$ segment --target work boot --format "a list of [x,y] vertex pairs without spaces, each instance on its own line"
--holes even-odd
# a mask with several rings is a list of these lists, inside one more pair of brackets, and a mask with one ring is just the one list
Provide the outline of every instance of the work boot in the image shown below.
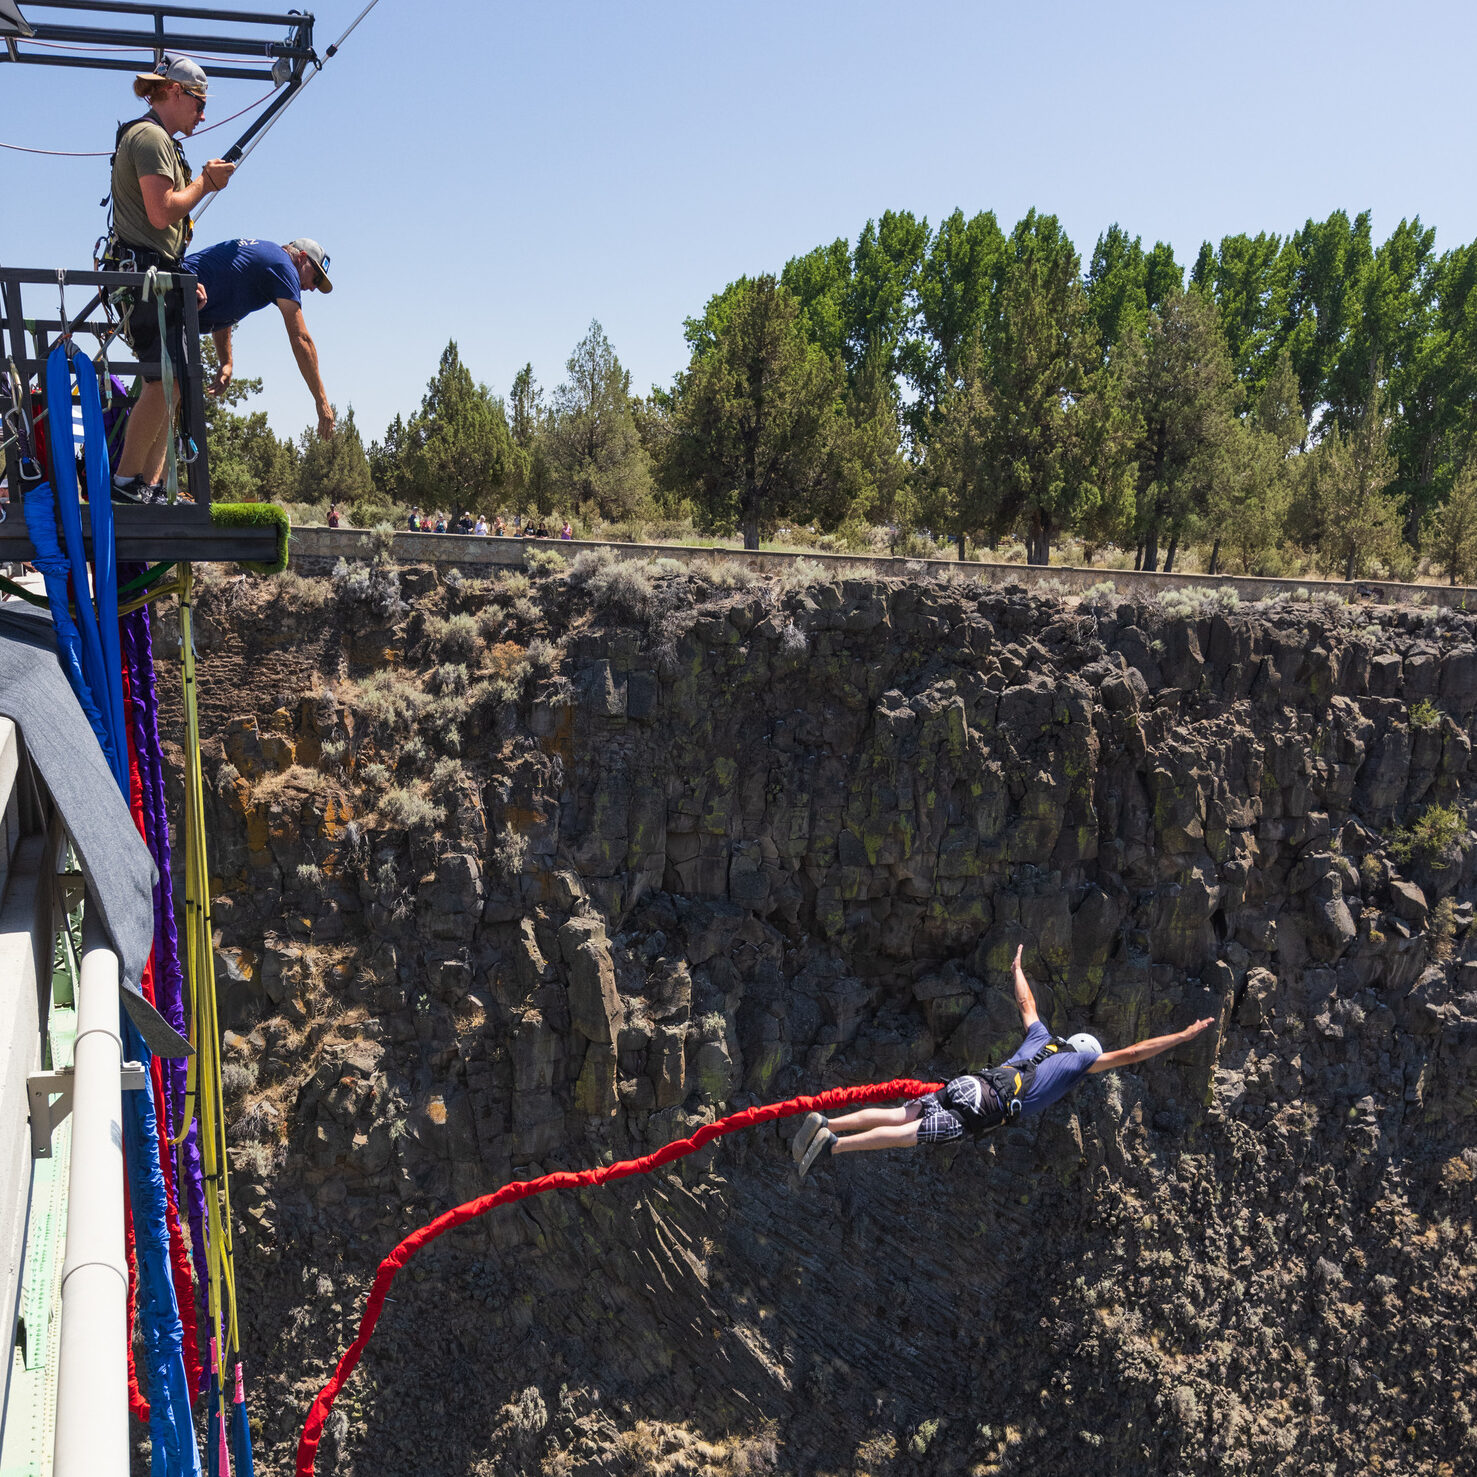
[[163,501],[163,490],[159,484],[147,482],[141,474],[126,478],[115,475],[112,482],[111,499],[114,503],[149,506]]
[[800,1161],[818,1130],[826,1126],[828,1120],[819,1112],[812,1112],[804,1119],[800,1128],[792,1141],[792,1155],[796,1162]]
[[833,1147],[838,1141],[838,1135],[828,1128],[823,1127],[814,1134],[809,1145],[799,1163],[799,1175],[803,1178],[818,1159],[830,1156]]

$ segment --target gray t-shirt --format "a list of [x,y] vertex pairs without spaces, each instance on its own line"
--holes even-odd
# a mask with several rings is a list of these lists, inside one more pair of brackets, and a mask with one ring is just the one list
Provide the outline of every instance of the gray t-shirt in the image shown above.
[[174,189],[181,189],[190,181],[191,174],[170,134],[152,117],[128,130],[117,149],[112,174],[113,230],[121,243],[149,248],[174,260],[182,256],[187,240],[186,223],[183,219],[161,231],[149,221],[139,179],[150,175],[166,177]]

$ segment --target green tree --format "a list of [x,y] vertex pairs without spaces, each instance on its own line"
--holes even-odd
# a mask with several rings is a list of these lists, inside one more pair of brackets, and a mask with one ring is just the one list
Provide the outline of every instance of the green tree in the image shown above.
[[1272,368],[1249,417],[1237,423],[1225,447],[1207,511],[1207,534],[1213,541],[1208,573],[1218,573],[1222,555],[1234,571],[1249,574],[1274,574],[1280,569],[1280,547],[1286,538],[1300,467],[1296,452],[1307,435],[1299,403],[1299,387],[1289,354],[1284,348]]
[[780,276],[780,282],[794,297],[799,305],[807,336],[831,356],[844,358],[851,330],[852,263],[850,245],[844,237],[787,262]]
[[401,415],[397,414],[387,428],[384,439],[373,441],[367,451],[367,459],[377,499],[387,506],[409,504],[413,496],[410,433]]
[[1397,474],[1397,464],[1389,449],[1389,428],[1384,409],[1384,391],[1377,383],[1362,416],[1350,431],[1335,427],[1318,443],[1309,466],[1311,496],[1318,520],[1317,556],[1321,567],[1351,581],[1366,574],[1375,561],[1387,561],[1395,555],[1400,543],[1399,519],[1395,503],[1388,491]]
[[1297,253],[1287,249],[1279,236],[1263,232],[1253,237],[1243,233],[1223,237],[1215,256],[1210,284],[1234,374],[1253,396],[1259,391],[1282,348]]
[[982,335],[982,363],[991,409],[987,430],[983,496],[992,506],[983,526],[992,540],[1009,527],[1020,526],[1032,564],[1047,564],[1051,537],[1075,525],[1101,494],[1090,458],[1082,454],[1095,438],[1088,435],[1089,367],[1099,358],[1076,252],[1057,219],[1031,210],[1012,231],[998,314]]
[[599,322],[595,320],[567,362],[568,380],[556,389],[546,434],[549,460],[555,492],[578,508],[612,520],[628,518],[640,512],[651,497],[651,472],[631,408],[629,373],[622,367]]
[[977,355],[987,324],[992,324],[1008,258],[1008,242],[993,212],[983,212],[967,220],[958,209],[942,222],[918,271],[917,290],[923,332],[907,372],[918,395],[911,421],[916,431],[926,433],[929,418],[961,382],[966,365]]
[[[298,501],[298,457],[292,441],[280,439],[271,431],[265,412],[258,411],[243,415],[233,409],[262,390],[261,378],[234,379],[219,397],[205,397],[206,441],[211,470],[212,498],[217,502],[248,501]],[[211,377],[218,366],[213,343],[207,338],[203,342],[204,372]]]
[[1084,281],[1089,311],[1104,364],[1111,363],[1119,346],[1143,335],[1147,330],[1149,312],[1183,287],[1183,272],[1175,260],[1172,248],[1160,241],[1146,254],[1138,237],[1132,238],[1116,223],[1099,237]]
[[518,511],[530,506],[545,517],[553,511],[553,492],[546,435],[548,428],[549,413],[544,403],[544,395],[534,376],[531,363],[526,363],[515,376],[509,398],[510,430],[512,449],[507,489]]
[[453,339],[446,346],[417,412],[398,434],[399,418],[387,434],[387,449],[393,434],[395,444],[393,463],[385,449],[380,485],[399,487],[406,502],[452,510],[474,508],[503,487],[513,467],[513,447],[502,400],[472,378]]
[[1351,221],[1346,212],[1336,211],[1323,222],[1308,221],[1292,239],[1292,273],[1286,319],[1280,339],[1290,352],[1299,380],[1303,416],[1311,428],[1316,424],[1318,408],[1330,399],[1330,377],[1343,349],[1358,308],[1360,279],[1373,258],[1369,213],[1362,213]]
[[853,378],[866,360],[882,353],[887,373],[897,374],[911,356],[917,310],[916,283],[931,234],[926,220],[918,220],[908,212],[885,211],[878,221],[867,221],[853,249],[845,359]]
[[1472,462],[1458,474],[1445,501],[1428,516],[1427,545],[1432,556],[1445,572],[1451,585],[1469,583],[1477,572],[1477,462]]
[[309,502],[329,501],[346,505],[352,521],[360,527],[369,526],[390,514],[390,503],[379,495],[373,481],[363,444],[351,406],[342,420],[336,418],[333,435],[325,441],[310,427],[300,437],[300,499]]
[[799,301],[771,275],[737,281],[711,301],[702,320],[688,322],[694,357],[677,381],[665,473],[670,486],[689,494],[712,526],[739,526],[747,548],[758,548],[760,533],[785,518],[838,525],[860,493],[850,420],[845,405],[846,379],[842,363],[808,338]]
[[1191,290],[1172,297],[1151,317],[1147,334],[1127,372],[1127,390],[1137,423],[1134,451],[1136,489],[1134,530],[1140,551],[1139,568],[1157,570],[1161,543],[1166,547],[1165,570],[1172,570],[1178,547],[1212,497],[1222,456],[1234,429],[1234,382],[1215,306],[1203,292]]

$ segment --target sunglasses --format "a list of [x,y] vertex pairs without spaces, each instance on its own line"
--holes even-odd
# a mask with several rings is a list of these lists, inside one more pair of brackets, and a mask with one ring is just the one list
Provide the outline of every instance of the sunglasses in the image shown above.
[[182,94],[193,102],[197,113],[202,115],[206,108],[207,103],[207,99],[182,87]]

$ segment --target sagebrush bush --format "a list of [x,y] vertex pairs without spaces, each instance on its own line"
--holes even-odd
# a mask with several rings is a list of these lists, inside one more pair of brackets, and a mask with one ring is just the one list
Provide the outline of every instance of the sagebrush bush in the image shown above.
[[608,617],[634,622],[644,621],[652,609],[653,583],[644,566],[636,561],[618,560],[599,571],[589,582],[589,590],[595,610]]
[[357,561],[351,565],[341,558],[336,565],[331,578],[332,585],[339,596],[345,603],[366,605],[382,616],[388,616],[401,609],[399,573],[395,566],[386,561],[377,560],[369,566]]
[[562,573],[567,569],[567,560],[554,549],[532,549],[525,553],[525,565],[531,573],[537,576],[544,576]]
[[413,682],[388,669],[371,673],[349,695],[350,705],[373,724],[390,729],[408,726],[417,718],[427,702],[426,694]]
[[[712,557],[696,561],[687,568],[690,574],[719,590],[739,590],[750,589],[761,582],[761,577],[742,560]],[[803,564],[812,569],[820,569],[813,561],[799,560],[796,565]]]
[[618,556],[609,548],[597,547],[580,551],[569,566],[568,581],[573,588],[585,588],[595,576],[617,562]]
[[333,583],[327,579],[300,576],[290,569],[284,569],[274,577],[273,590],[280,602],[292,609],[309,612],[319,610],[326,604],[334,589]]
[[484,642],[491,643],[497,639],[507,619],[507,613],[502,605],[494,602],[483,607],[478,613],[476,619],[477,632]]
[[531,589],[531,582],[526,574],[515,570],[502,575],[497,582],[497,592],[500,598],[506,601],[512,601],[529,594]]
[[469,683],[469,678],[467,666],[459,662],[447,662],[433,670],[428,679],[428,685],[433,693],[442,695],[466,693]]
[[408,830],[432,827],[440,823],[445,817],[444,809],[431,801],[420,789],[400,787],[390,790],[380,798],[377,807],[378,816],[389,825]]
[[443,662],[471,662],[475,657],[478,645],[479,634],[476,620],[470,614],[456,614],[446,619],[432,618],[425,623],[426,638],[439,652]]

